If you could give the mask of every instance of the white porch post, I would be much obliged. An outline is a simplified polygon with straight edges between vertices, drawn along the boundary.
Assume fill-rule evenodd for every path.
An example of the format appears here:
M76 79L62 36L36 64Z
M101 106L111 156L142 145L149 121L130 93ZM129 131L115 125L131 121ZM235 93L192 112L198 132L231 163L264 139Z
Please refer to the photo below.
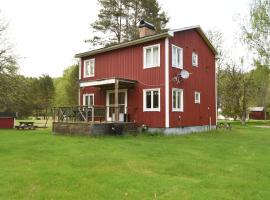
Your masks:
M118 122L119 120L119 110L118 97L119 81L117 78L115 81L115 121Z

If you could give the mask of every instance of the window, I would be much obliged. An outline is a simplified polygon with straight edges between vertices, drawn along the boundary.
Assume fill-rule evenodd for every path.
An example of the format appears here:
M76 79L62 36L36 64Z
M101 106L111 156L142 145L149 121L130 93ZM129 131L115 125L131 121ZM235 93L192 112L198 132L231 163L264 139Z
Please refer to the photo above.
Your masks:
M192 66L197 67L198 65L198 54L194 52L192 54Z
M182 70L183 66L183 49L174 45L172 45L172 67L181 68Z
M195 102L196 104L200 104L200 92L195 92L194 97L195 95L194 99L195 97Z
M160 65L160 44L155 45L146 47L143 48L144 54L144 68L146 68L159 67Z
M93 106L94 104L94 94L84 94L83 97L83 105L86 106Z
M144 110L142 111L160 111L160 89L158 88L156 89L147 89L143 90L143 100Z
M177 111L182 112L183 110L183 90L181 89L173 88L172 91L172 111Z
M85 60L84 63L84 77L93 77L95 73L95 59L91 59L89 60Z

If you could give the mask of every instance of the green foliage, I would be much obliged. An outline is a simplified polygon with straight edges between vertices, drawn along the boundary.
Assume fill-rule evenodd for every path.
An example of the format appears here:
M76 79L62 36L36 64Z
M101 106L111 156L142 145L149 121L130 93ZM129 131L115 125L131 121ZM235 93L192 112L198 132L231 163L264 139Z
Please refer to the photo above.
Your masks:
M63 76L54 80L55 90L56 90L55 95L54 105L57 106L71 106L78 105L78 94L79 86L78 81L79 66L77 65L72 65L64 70Z
M242 25L243 34L242 38L245 44L254 52L256 56L254 59L256 64L269 67L270 63L270 1L268 0L253 0L250 10L250 15L248 21Z
M235 119L239 118L241 119L244 124L247 116L247 111L248 107L252 104L254 97L257 93L258 90L255 83L254 78L250 72L245 72L241 70L241 68L234 63L230 63L232 64L227 64L226 68L220 71L220 98L221 104L222 114L228 117L231 117Z
M140 20L143 19L150 22L155 25L157 33L163 32L169 20L164 11L161 11L161 8L156 0L98 0L100 7L98 18L95 22L91 24L93 30L99 33L99 34L88 40L85 42L90 42L93 46L100 45L106 46L125 41L132 40L138 38L138 30L137 25ZM101 37L102 33L105 37Z
M0 191L1 199L23 200L36 199L55 199L59 200L90 199L104 199L108 200L131 199L223 199L237 200L242 199L249 200L270 198L270 184L269 180L270 174L269 158L270 150L270 129L254 127L260 125L269 125L269 123L253 123L244 127L234 123L231 131L222 130L212 133L193 134L182 136L154 137L140 136L134 137L130 136L124 137L99 137L93 138L62 136L56 137L51 134L51 130L20 131L12 130L0 130L0 162L1 174Z

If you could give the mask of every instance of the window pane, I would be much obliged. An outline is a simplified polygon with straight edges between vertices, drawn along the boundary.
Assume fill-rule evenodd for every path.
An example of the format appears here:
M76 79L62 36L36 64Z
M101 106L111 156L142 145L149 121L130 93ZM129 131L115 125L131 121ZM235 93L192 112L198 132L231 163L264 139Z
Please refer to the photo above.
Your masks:
M178 48L177 51L177 66L181 66L181 49Z
M90 72L88 72L92 75L94 75L94 73L95 61L93 60L91 60L90 65Z
M173 108L176 108L176 91L173 91Z
M87 75L87 77L90 73L90 63L91 62L87 61L85 63L85 75Z
M157 91L153 91L153 108L158 108L159 106L159 92Z
M87 105L92 106L93 106L93 96L91 96L93 95L89 96L89 104Z
M176 66L176 49L174 46L172 49L172 65L175 66Z
M159 53L159 48L158 47L154 47L153 50L153 66L158 66L159 62L158 64L159 58L159 56L158 51Z
M147 91L146 94L146 108L151 108L151 91Z
M146 66L151 66L152 62L151 64L151 48L147 49L146 50Z
M118 103L121 104L125 105L125 93L123 92L119 92L118 99Z
M181 107L181 91L178 91L177 94L177 108L180 109Z

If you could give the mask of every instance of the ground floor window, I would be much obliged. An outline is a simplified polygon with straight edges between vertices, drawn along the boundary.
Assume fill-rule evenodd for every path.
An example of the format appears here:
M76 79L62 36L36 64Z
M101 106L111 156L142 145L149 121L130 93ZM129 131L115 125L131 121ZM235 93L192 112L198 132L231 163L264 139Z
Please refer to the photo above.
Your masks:
M172 111L179 111L179 112L183 111L183 89L173 88L172 91Z
M160 89L158 88L154 88L156 89L144 89L143 92L143 103L144 107L143 111L160 111Z
M84 94L83 97L83 105L86 106L93 106L94 104L94 94Z

